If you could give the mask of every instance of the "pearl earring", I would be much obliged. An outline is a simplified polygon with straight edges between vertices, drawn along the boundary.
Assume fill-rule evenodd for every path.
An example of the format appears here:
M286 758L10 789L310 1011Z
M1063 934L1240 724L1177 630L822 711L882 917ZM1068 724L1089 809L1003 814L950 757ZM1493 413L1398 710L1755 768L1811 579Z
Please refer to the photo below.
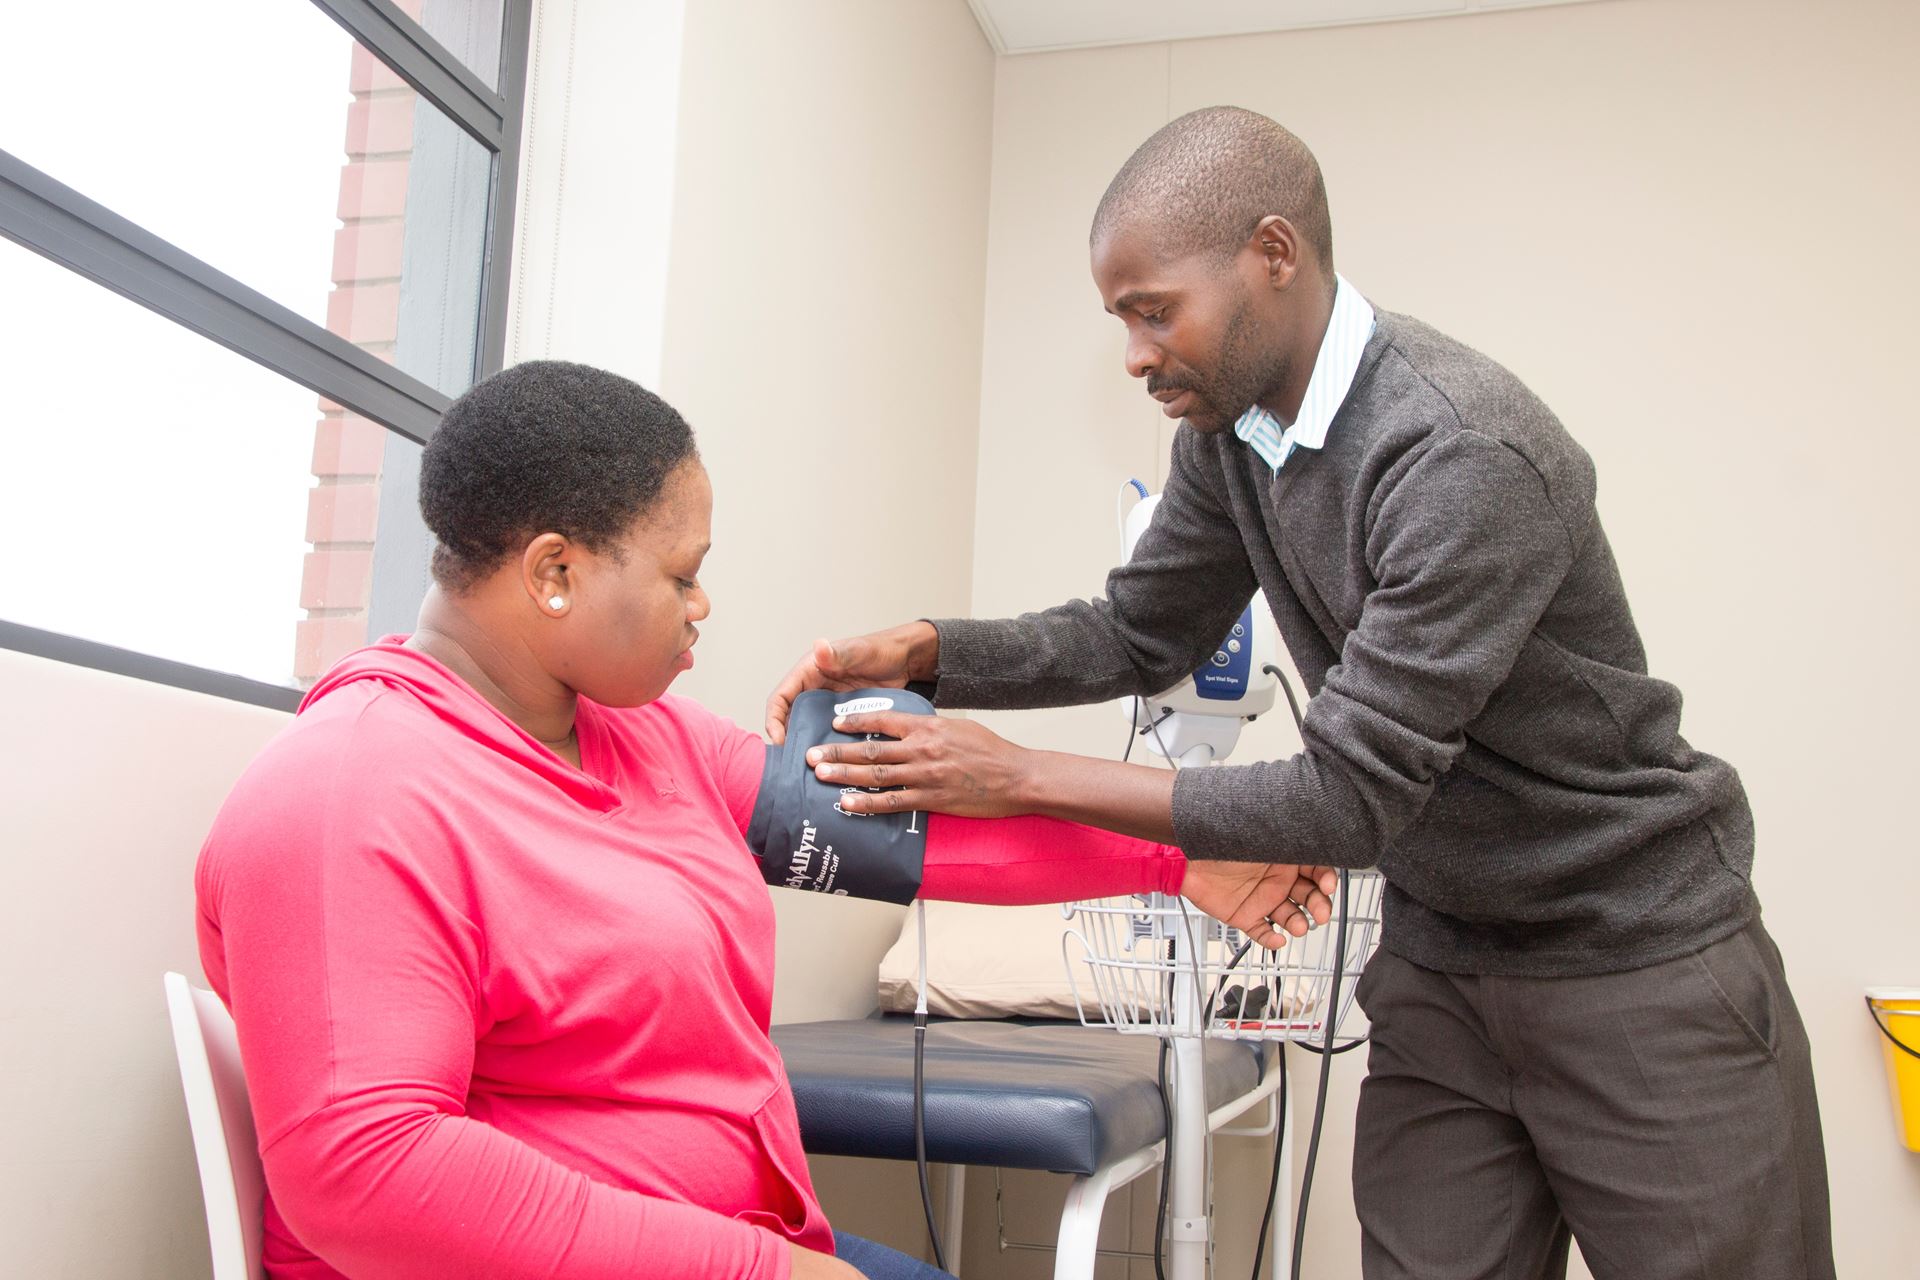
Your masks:
M546 602L551 609L558 610L564 607L565 601L563 597L555 595Z

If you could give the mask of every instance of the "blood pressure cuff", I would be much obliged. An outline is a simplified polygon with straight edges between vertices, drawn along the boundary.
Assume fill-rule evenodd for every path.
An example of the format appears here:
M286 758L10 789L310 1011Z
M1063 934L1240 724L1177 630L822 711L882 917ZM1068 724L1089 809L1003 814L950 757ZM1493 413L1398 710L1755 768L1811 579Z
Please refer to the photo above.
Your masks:
M769 745L760 790L747 837L768 885L904 904L914 900L922 880L928 824L925 812L875 813L848 812L839 803L846 792L886 790L844 787L821 782L805 761L807 750L823 744L864 742L884 736L844 734L831 728L836 715L883 711L931 715L934 709L924 697L903 689L875 688L843 692L815 690L800 694L792 703L784 745Z

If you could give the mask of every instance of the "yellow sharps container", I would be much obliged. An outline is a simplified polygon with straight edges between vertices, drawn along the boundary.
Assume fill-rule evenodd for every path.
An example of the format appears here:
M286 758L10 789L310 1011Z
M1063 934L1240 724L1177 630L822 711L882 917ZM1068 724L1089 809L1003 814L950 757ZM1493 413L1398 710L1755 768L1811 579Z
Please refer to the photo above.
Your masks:
M1920 988L1875 987L1866 990L1867 1006L1880 1031L1896 1124L1904 1144L1910 1150L1920 1154Z

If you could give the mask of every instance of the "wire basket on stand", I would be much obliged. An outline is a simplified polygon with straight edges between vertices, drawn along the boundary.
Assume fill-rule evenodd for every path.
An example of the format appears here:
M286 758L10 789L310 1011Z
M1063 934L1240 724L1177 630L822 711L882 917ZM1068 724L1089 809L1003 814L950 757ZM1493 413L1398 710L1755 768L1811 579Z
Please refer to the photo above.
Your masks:
M1342 871L1330 921L1268 952L1238 930L1205 916L1180 897L1160 894L1066 904L1063 949L1081 1023L1160 1038L1160 1085L1167 1118L1159 1219L1170 1226L1167 1273L1177 1280L1202 1280L1211 1270L1212 1162L1207 1150L1217 1117L1210 1116L1203 1049L1206 1038L1259 1042L1263 1058L1284 1083L1283 1043L1291 1040L1333 1051L1362 1037L1340 1031L1355 1002L1355 988L1379 938L1383 882L1375 871ZM1273 1105L1270 1126L1238 1133L1277 1133L1273 1171L1268 1181L1268 1218L1280 1188L1291 1181L1291 1125L1284 1106ZM1273 1221L1272 1274L1280 1277L1284 1258L1300 1259L1285 1212ZM1324 1061L1308 1168L1311 1172L1326 1088ZM1093 988L1091 1006L1081 992L1083 975ZM1085 968L1071 962L1077 944ZM1274 1105L1273 1090L1263 1083L1261 1090Z
M1207 917L1177 897L1162 895L1068 903L1061 909L1071 924L1063 937L1063 954L1078 946L1086 967L1067 966L1082 1024L1133 1034L1192 1036L1236 1040L1325 1042L1327 1016L1333 1017L1335 1045L1354 1002L1355 985L1379 936L1382 880L1376 871L1351 871L1335 895L1330 922L1269 952L1237 930ZM1091 978L1091 1002L1080 991L1082 975ZM1328 1007L1337 972L1340 986L1331 1012ZM1344 949L1339 926L1344 906Z

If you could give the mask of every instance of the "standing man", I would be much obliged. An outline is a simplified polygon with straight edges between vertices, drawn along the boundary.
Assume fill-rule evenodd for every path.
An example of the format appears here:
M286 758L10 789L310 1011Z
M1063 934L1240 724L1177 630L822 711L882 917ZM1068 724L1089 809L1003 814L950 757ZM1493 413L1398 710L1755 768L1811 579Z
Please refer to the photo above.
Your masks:
M980 816L1040 812L1178 844L1194 857L1378 867L1387 881L1382 946L1359 985L1373 1035L1357 1119L1354 1182L1368 1280L1522 1280L1563 1275L1570 1233L1599 1278L1783 1280L1833 1276L1825 1168L1807 1039L1748 881L1755 833L1736 771L1680 737L1680 691L1651 675L1596 508L1593 463L1543 404L1504 368L1414 319L1377 310L1336 273L1323 177L1305 144L1268 118L1216 107L1178 118L1138 148L1103 195L1090 232L1092 271L1107 310L1127 327L1126 369L1179 420L1165 493L1132 559L1109 574L1106 596L1008 620L920 622L815 648L769 700L768 732L781 739L788 705L802 689L933 679L940 705L997 708L1073 705L1163 690L1201 664L1258 588L1311 694L1298 756L1180 773L1019 748L971 721L865 715L847 727L901 739L824 750L817 771L834 784L902 787L861 802Z

